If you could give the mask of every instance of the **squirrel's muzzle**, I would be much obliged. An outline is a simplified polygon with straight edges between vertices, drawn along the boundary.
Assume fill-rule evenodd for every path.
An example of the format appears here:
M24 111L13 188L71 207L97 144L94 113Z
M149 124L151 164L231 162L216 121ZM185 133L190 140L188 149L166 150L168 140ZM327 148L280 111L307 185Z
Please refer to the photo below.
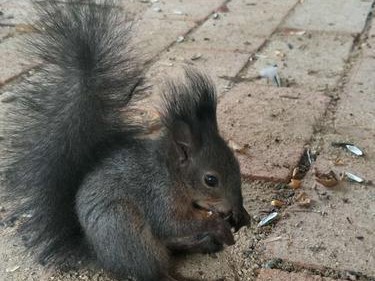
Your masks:
M225 220L234 228L236 232L242 227L250 224L250 216L246 210L242 205L233 207L228 201L224 200L203 200L199 201L196 201L194 204L197 208L206 210L217 214L221 216Z

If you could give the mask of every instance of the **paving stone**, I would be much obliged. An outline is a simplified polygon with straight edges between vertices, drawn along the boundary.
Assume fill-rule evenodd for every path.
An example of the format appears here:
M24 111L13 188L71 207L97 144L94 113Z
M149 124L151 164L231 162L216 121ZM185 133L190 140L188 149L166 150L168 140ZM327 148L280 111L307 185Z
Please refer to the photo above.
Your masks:
M287 272L275 269L262 269L259 274L257 280L258 281L312 281L334 281L334 279L319 276L315 275L311 275L306 273L299 273ZM341 280L335 279L337 281L343 281L345 280Z
M195 26L194 22L184 21L177 21L158 19L144 19L136 22L134 26L134 34L133 38L135 47L137 45L137 51L147 58L150 59L158 54L171 44L176 41L179 36L184 36L189 30Z
M325 266L341 271L347 270L361 273L374 278L375 274L375 238L374 234L375 224L375 190L373 184L375 180L374 168L375 164L375 129L374 122L375 118L373 94L374 82L367 73L374 71L374 61L363 56L351 73L351 77L337 106L334 128L322 136L316 136L320 152L317 161L312 169L316 169L321 172L334 171L338 177L345 172L349 172L361 177L367 181L363 184L353 183L344 180L335 188L330 189L316 184L312 171L308 174L303 182L303 189L314 202L313 206L304 212L293 212L298 206L293 206L286 210L288 218L280 221L272 235L276 237L281 235L282 239L264 245L265 255L270 258L280 258L295 262ZM346 142L353 143L365 151L365 157L358 157L343 149L332 146L332 142ZM320 214L324 212L324 217Z
M371 9L372 1L368 0L359 1L355 0L340 1L332 0L306 0L296 7L296 8L290 17L286 21L284 27L304 29L305 30L313 30L328 31L341 32L360 33L364 28L367 16Z
M282 19L296 2L295 0L289 0L287 1L262 1L258 3L250 3L251 5L246 1L229 2L225 11L217 12L217 19L212 16L189 37L195 41L191 44L198 44L203 48L219 50L225 50L247 52L252 52L258 49L277 27ZM273 13L276 9L279 13Z
M295 30L285 30L272 38L267 46L258 55L257 61L249 67L247 77L254 77L259 75L259 71L265 67L272 65L277 64L279 71L280 77L285 81L293 86L306 87L315 90L327 87L331 88L335 86L344 69L346 59L348 58L353 41L351 35L331 35L316 33L306 33L302 35L296 35ZM257 82L265 85L267 80L263 79Z
M281 239L270 243L263 243L264 256L269 259L278 258L297 263L304 263L306 267L313 266L325 266L340 271L350 271L359 272L368 276L375 276L375 238L373 234L375 227L375 222L374 218L375 208L373 203L375 199L375 191L373 186L366 186L353 183L342 182L337 188L331 189L316 184L312 174L308 174L302 184L302 189L298 192L305 192L313 202L313 206L306 210L297 206L293 206L286 210L287 218L280 220L272 233L272 237L281 237ZM332 162L336 160L335 154L339 152L330 153L331 147L320 152L317 164L313 167L324 173L333 170L337 174L346 170L356 173L361 165L357 161L353 161L349 155L340 159L348 164L344 167L336 167ZM329 147L331 141L341 140L338 135L324 137L324 147ZM374 167L375 161L363 163Z
M126 0L118 0L116 3L123 8L128 15L132 18L137 18L141 17L146 10L148 10L148 9L150 5L147 3L140 1L130 0L132 1Z
M189 35L186 41L181 44L181 47L194 48L200 48L208 50L223 51L232 51L248 53L254 52L266 41L266 36L254 36L253 29L251 29L251 21L250 21L244 17L238 17L232 14L220 14L219 19L213 19L212 17L208 20L193 33Z
M243 176L248 179L264 179L276 181L287 181L292 170L297 164L304 150L304 146L309 140L312 134L315 120L324 112L329 99L318 93L298 89L269 87L248 83L243 83L224 94L219 101L218 112L218 118L221 131L225 138L232 141L240 148L247 147L243 152L237 155L239 159Z
M375 82L373 75L375 72L375 57L364 56L358 63L353 70L351 79L345 92L341 95L341 99L337 107L337 112L335 122L335 128L337 133L344 134L350 133L357 138L366 137L375 139L375 103L374 96Z
M249 55L230 52L218 52L201 49L189 49L181 48L177 45L169 51L163 54L159 60L153 65L147 75L152 80L157 84L168 76L174 76L174 72L178 69L184 66L191 66L203 71L211 77L217 88L219 94L225 91L228 84L227 80L220 78L226 76L233 77L241 70L248 60ZM193 57L199 57L198 59L192 60Z
M207 255L201 254L191 255L187 257L178 259L176 264L177 272L190 280L223 280L232 281L236 280L235 275L228 260L228 252L226 251L215 254L214 257Z
M25 72L31 68L37 65L37 63L30 61L26 54L21 52L22 46L22 37L12 37L14 38L9 38L0 44L0 86L4 84L10 80Z
M169 0L167 1L159 1L153 4L150 9L147 10L144 15L144 18L151 18L180 20L187 21L185 20L198 22L203 20L220 7L226 0L212 0L208 1L194 0Z
M238 23L248 22L245 28L249 30L253 35L258 36L269 36L277 27L283 19L296 4L299 1L295 0L273 1L268 0L264 1L255 1L241 0L237 1L232 1L227 4L228 10L225 14L229 17L231 17L231 21ZM237 17L238 21L235 21Z
M9 25L28 24L38 19L37 18L36 14L32 7L31 0L16 0L18 1L10 0L6 0L1 2L0 3L0 10L3 14L0 17L0 25Z

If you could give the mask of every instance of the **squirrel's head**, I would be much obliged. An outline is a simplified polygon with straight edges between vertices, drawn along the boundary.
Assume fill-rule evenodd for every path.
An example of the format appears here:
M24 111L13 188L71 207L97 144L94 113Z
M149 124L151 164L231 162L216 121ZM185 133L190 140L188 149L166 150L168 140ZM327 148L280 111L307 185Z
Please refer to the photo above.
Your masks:
M196 208L220 215L229 222L237 230L250 222L250 218L243 206L243 201L241 189L241 178L239 164L232 151L221 137L218 131L216 112L217 103L215 89L211 81L204 74L186 68L186 83L168 82L167 91L163 96L163 110L161 114L170 142L169 156L171 168L192 198L192 202L187 202Z

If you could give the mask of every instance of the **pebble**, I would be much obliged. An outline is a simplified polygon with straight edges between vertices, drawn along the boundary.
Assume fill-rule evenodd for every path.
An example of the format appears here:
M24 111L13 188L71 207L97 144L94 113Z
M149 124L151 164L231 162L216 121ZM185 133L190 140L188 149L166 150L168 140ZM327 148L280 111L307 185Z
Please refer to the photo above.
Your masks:
M184 41L185 40L184 36L178 36L176 40L177 43L180 43Z
M7 267L5 271L8 273L13 272L19 269L21 267L19 266L13 266L15 267L8 268Z
M263 268L270 269L277 267L281 262L282 260L278 258L274 258L276 259L272 259L267 262L263 264Z
M153 11L157 12L161 12L163 10L159 7L155 7L154 6Z

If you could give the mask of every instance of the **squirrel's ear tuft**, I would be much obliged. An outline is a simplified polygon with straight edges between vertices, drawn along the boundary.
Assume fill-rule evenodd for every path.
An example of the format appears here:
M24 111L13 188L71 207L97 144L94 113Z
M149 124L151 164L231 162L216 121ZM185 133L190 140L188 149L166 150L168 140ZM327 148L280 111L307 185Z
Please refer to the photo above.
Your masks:
M176 143L187 144L192 148L198 148L204 140L211 137L211 134L217 134L216 108L217 103L215 89L210 79L205 75L193 69L185 68L185 82L167 81L166 86L162 96L162 102L163 100L161 115L162 122L175 139Z

